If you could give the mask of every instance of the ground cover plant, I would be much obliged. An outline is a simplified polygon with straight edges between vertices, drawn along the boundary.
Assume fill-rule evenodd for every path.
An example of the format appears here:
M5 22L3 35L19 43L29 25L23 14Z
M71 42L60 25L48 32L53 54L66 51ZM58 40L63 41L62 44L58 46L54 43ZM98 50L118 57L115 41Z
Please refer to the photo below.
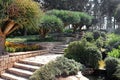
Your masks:
M82 69L82 65L81 64L74 61L75 60L68 59L64 57L59 57L54 61L52 61L47 64L43 66L39 69L34 72L34 73L30 78L30 80L55 80L57 76L58 77L63 76L63 77L71 75L75 75L79 72L78 71Z

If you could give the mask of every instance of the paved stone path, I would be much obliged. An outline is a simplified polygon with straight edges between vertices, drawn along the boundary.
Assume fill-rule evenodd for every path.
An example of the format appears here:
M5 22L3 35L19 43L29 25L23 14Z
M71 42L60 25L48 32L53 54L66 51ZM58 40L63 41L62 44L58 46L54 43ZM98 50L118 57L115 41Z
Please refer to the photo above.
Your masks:
M23 61L27 61L40 64L46 64L51 61L56 59L56 57L59 57L63 55L61 54L46 54L42 55L29 58L24 59Z

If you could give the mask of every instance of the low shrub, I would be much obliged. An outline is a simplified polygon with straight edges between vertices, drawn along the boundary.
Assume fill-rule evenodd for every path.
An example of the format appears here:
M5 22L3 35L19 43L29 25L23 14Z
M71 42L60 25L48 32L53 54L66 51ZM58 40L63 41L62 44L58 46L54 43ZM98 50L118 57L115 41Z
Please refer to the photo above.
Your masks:
M113 46L115 43L120 41L120 36L115 34L108 34L107 37L108 37L107 40L107 44L111 46Z
M91 32L87 32L85 35L85 37L88 42L92 42L94 40L93 36Z
M99 68L99 63L98 62L102 59L102 55L100 51L95 47L90 47L86 48L85 52L86 56L85 54L85 60L83 61L87 62L84 64L86 65L93 68ZM84 57L83 56L83 58L84 58Z
M31 75L30 80L55 80L56 77L65 76L63 77L71 75L75 75L79 72L78 71L82 69L82 65L81 64L74 61L75 60L68 59L64 57L59 57L54 61L52 61L47 64L43 66L38 70L36 70L32 76Z
M105 45L103 40L100 38L98 39L97 39L95 43L98 48L101 48Z
M106 39L107 37L106 33L104 32L102 32L100 33L102 38Z
M113 74L113 78L114 76L115 80L120 80L120 65L116 67L116 70Z
M97 40L99 38L100 38L101 35L99 31L94 31L93 34L94 39Z
M38 50L43 48L39 45L35 44L30 44L16 43L10 42L6 42L5 47L6 47L6 51L9 52L18 52L25 51Z
M116 58L120 58L120 50L118 49L114 49L110 52L108 52L108 56L115 57Z
M96 46L95 45L88 42L84 40L80 41L77 41L70 43L67 49L65 49L65 53L64 56L68 58L76 60L76 61L81 63L85 65L86 66L94 68L98 68L98 64L99 66L98 61L102 59L102 56L100 52Z
M105 59L106 68L107 74L108 77L112 77L112 75L116 70L117 65L118 67L119 62L117 58L109 57Z

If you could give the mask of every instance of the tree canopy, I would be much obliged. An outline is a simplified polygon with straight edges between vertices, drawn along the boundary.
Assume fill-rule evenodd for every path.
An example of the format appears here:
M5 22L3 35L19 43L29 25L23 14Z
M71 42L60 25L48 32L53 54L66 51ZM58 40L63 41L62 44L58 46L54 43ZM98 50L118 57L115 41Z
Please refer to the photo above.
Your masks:
M92 25L92 21L93 17L87 14L87 13L75 11L63 10L50 10L46 12L46 14L51 15L57 16L59 18L63 21L65 27L66 26L72 24L74 29L74 31L78 28L82 29L81 28L85 25L88 26Z
M61 19L57 18L56 16L52 15L48 16L50 15L44 15L41 19L41 21L39 27L39 31L42 38L45 38L48 33L52 31L53 32L57 32L55 31L59 32L62 31L63 27L63 21L62 23Z

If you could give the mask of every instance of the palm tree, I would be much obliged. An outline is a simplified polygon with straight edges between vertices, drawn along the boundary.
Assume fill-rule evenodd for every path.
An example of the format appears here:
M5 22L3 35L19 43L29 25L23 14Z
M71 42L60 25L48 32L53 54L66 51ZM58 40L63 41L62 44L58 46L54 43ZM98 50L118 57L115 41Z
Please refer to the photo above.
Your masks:
M40 8L37 3L31 0L0 0L0 55L4 54L5 50L5 46L6 36L8 35L17 29L20 28L24 27L29 29L33 29L37 28L37 27L39 20L40 16L41 18L42 10L41 12Z

